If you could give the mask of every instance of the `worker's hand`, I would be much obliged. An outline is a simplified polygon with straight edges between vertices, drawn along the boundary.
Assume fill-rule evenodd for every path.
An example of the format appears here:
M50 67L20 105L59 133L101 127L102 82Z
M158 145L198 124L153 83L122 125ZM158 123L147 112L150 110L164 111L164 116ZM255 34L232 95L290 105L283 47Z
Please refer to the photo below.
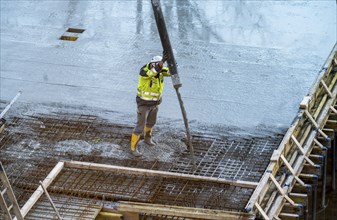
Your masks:
M154 64L154 67L157 72L160 72L161 71L163 66L163 62L161 61L162 62L158 62Z
M154 66L151 70L153 74L153 76L155 76L159 73L158 72Z

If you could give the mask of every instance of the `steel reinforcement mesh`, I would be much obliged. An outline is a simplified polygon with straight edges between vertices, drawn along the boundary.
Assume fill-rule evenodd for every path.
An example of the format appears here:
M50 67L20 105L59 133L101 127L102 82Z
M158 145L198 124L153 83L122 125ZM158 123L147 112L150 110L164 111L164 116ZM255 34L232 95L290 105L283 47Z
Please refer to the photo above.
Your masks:
M197 169L193 171L190 157L188 152L173 152L171 161L149 160L143 160L132 157L129 151L129 139L133 128L130 126L110 123L93 115L77 115L57 114L47 115L29 116L9 119L5 130L0 136L0 158L16 191L21 206L27 199L26 193L20 196L20 192L31 192L37 188L39 181L45 178L59 160L73 160L166 171L235 180L241 180L258 182L265 170L272 152L276 149L280 140L280 136L274 137L226 140L206 137L194 136L193 140ZM87 198L116 201L121 200L147 202L161 204L213 209L232 210L239 211L243 210L251 195L253 190L224 184L209 183L157 177L151 178L138 175L124 175L110 172L78 170L66 168L50 188L51 192ZM120 146L127 157L105 156L94 152L78 151L55 151L55 145L65 140L79 140L91 143L103 142Z
M96 200L90 199L80 198L72 196L56 195L51 194L51 198L54 204L62 219L72 219L91 220L95 219L102 207L102 204L96 204ZM39 200L32 208L25 218L27 220L37 220L58 219L56 214L48 199L43 195Z

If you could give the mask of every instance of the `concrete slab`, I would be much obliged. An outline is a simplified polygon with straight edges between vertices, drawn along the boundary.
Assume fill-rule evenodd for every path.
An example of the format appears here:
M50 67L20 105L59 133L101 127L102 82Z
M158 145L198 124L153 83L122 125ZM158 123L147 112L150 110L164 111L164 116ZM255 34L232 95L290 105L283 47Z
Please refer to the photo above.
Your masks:
M162 1L164 14L176 56L183 85L181 91L193 130L197 129L204 125L212 126L219 130L227 131L229 127L239 127L249 132L268 130L276 131L288 127L296 113L300 102L309 90L326 58L336 41L336 1L211 1L191 0L181 1ZM136 118L136 108L135 99L139 68L153 56L162 52L150 2L144 0L116 1L1 1L1 65L0 100L9 101L20 89L24 92L17 104L22 106L20 112L30 111L43 112L46 106L71 106L75 110L84 111L91 108L98 115L108 118L115 117L126 123L133 124ZM170 79L168 78L159 117L176 122L183 127L179 105ZM85 28L76 41L63 41L59 39L70 28Z

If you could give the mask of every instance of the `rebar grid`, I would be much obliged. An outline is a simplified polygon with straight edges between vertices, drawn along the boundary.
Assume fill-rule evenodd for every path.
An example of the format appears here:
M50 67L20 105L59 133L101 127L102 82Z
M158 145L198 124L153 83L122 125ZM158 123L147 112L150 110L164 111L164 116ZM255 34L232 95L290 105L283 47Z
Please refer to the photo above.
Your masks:
M94 198L115 201L121 200L126 201L142 202L167 205L171 205L198 208L216 209L225 210L238 210L238 207L244 207L245 204L253 190L240 187L231 186L224 184L177 179L161 177L146 177L142 175L119 174L119 173L103 171L81 170L70 168L64 168L55 181L48 189L50 192L73 195L84 198ZM233 200L232 195L236 195Z
M55 195L51 195L51 198L56 208L59 212L62 219L73 219L90 220L95 219L102 207L102 204L96 204L96 201L92 199L88 199L69 196ZM27 215L24 219L30 220L53 219L57 219L55 212L52 207L47 198L43 195Z
M170 162L157 160L153 161L139 160L131 157L127 159L116 157L112 158L93 153L57 151L53 148L57 143L67 140L81 140L93 143L106 142L125 147L125 154L129 154L129 140L133 127L109 123L95 116L87 115L73 115L59 114L54 116L44 115L8 119L8 128L0 136L0 157L15 189L27 192L31 192L37 188L40 180L45 178L56 163L61 160L72 160L107 164L146 169L157 170L234 180L241 180L258 182L267 165L268 161L261 158L269 158L274 149L279 145L280 137L251 139L247 140L243 139L230 141L225 139L218 139L202 137L194 137L193 142L198 170L193 171L191 162L187 152L173 154L174 160ZM123 200L201 208L242 211L253 190L249 189L221 184L190 181L158 177L154 178L136 175L125 175L121 174L70 169L65 169L49 189L50 193L94 199L99 201L108 199L114 201ZM17 197L21 205L27 200L27 196Z
M187 157L179 158L170 170L172 172L191 174L195 175L221 178L231 180L243 180L247 181L258 182L265 170L269 160L264 160L261 158L270 158L273 151L278 144L278 140L246 140L232 141L220 140L214 139L210 145L206 147L202 144L210 140L194 140L195 154L197 158L197 168L194 172L190 169L191 165L190 161Z

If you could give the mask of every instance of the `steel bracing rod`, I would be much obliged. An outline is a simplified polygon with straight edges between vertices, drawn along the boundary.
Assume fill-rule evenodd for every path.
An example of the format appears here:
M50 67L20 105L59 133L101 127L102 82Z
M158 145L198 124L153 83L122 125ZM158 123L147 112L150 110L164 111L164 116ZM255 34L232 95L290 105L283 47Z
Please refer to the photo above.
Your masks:
M9 105L7 105L5 109L1 112L0 117L0 118L4 118L3 117L10 108L14 103L17 99L22 93L23 92L19 91L16 96L12 99Z

